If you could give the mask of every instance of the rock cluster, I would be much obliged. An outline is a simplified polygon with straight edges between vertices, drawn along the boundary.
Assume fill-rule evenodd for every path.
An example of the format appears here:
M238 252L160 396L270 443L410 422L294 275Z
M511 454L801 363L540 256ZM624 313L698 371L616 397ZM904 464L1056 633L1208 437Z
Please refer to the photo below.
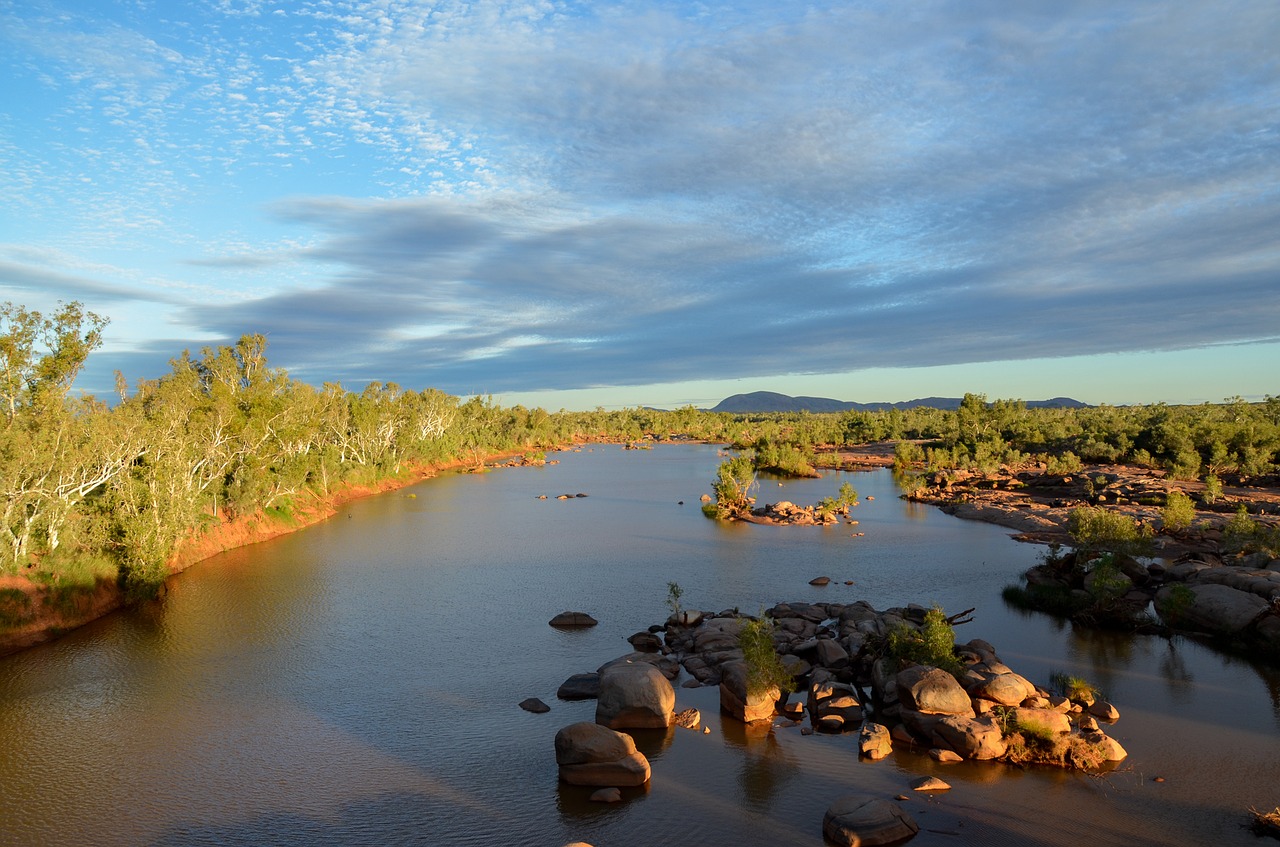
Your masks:
M836 510L823 510L816 506L801 506L789 501L785 500L765 505L740 516L741 520L762 524L806 525L829 525L838 523L840 514L847 514L847 508Z
M1017 759L1080 767L1124 759L1123 747L1100 730L1094 716L1119 717L1110 705L1052 695L1004 665L988 642L976 640L956 646L952 660L954 673L927 665L901 666L901 661L881 655L889 633L919 629L928 610L916 605L879 612L861 600L851 604L782 603L770 609L776 649L804 696L804 707L792 703L784 713L795 719L806 711L813 730L824 732L861 731L859 749L870 759L884 758L892 750L892 738L971 760ZM722 711L742 721L771 719L778 704L776 691L746 698L746 666L736 640L747 619L733 611L714 615L705 612L699 625L686 628L668 622L664 646L700 684L720 686ZM873 720L864 723L864 713L870 710Z

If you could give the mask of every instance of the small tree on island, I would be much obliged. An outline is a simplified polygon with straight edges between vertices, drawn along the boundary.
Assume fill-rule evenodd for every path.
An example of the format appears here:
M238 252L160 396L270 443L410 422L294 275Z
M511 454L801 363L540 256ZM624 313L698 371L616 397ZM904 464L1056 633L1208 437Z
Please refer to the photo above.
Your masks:
M716 498L714 504L708 504L704 510L711 516L724 519L749 511L756 500L752 494L757 484L752 459L746 454L724 460L718 467L716 481L711 485Z

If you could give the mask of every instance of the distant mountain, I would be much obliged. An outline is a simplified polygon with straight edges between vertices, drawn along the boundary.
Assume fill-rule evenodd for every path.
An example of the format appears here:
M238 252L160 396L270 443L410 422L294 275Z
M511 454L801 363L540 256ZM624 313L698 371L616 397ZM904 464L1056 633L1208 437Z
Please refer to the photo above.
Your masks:
M946 410L958 409L963 398L931 397L899 402L862 403L807 396L794 397L774 392L761 391L734 395L723 400L709 411L740 414L807 411L817 413L850 411L879 411L928 407ZM1026 402L1027 408L1085 408L1088 404L1067 397L1057 397L1047 400Z

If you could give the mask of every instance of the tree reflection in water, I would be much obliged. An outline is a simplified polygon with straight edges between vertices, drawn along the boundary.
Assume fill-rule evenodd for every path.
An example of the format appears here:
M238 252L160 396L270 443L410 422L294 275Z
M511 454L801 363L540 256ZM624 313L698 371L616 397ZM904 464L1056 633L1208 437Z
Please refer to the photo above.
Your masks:
M723 737L727 743L742 750L743 754L739 777L743 793L743 801L750 810L763 814L768 812L774 798L784 785L799 774L799 764L777 740L772 731L772 721L762 721L746 724L730 719L721 720Z

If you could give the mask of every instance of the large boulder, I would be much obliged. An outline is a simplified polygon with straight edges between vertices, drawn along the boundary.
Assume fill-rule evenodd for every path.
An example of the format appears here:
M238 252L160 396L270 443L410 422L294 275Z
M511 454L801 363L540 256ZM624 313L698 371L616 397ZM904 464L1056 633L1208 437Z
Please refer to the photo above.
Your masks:
M777 702L781 696L780 690L774 687L761 692L749 693L748 688L749 669L745 661L729 662L721 666L722 679L720 685L720 704L723 712L745 723L771 719L776 711Z
M992 716L969 718L957 716L944 716L933 726L933 736L951 750L966 759L981 760L997 759L1005 754L1007 748L1000 728Z
M588 786L606 786L623 787L643 785L650 777L650 767L646 758L638 752L631 737L591 722L581 722L562 728L557 734L554 741L560 780L570 784Z
M951 674L938 668L918 664L898 673L896 679L898 697L904 708L927 714L974 716L969 696Z
M642 652L636 651L613 659L597 668L597 673L602 674L612 667L623 665L649 664L653 666L669 680L674 681L679 675L681 666L679 660L673 656Z
M843 847L871 847L901 842L914 836L919 830L918 824L897 804L886 800L865 795L847 795L836 800L824 814L823 833L830 842Z
M1176 589L1167 585L1158 592L1156 602L1158 609L1166 609L1172 606L1178 608L1177 621L1180 628L1193 629L1221 635L1232 636L1238 635L1270 610L1270 603L1254 593L1219 584L1204 584L1190 583L1182 590L1191 589L1190 603L1175 599L1173 593Z
M1003 706L1018 706L1026 699L1036 694L1035 686L1023 677L1015 673L984 674L982 680L969 687L968 692L972 698L987 700Z
M675 693L668 679L653 665L642 662L633 664L619 664L608 667L600 674L600 689L597 701L596 722L612 729L669 728L674 720Z
M1041 727L1057 734L1066 734L1070 732L1071 726L1068 716L1051 709L1018 707L1011 710L1009 714L1016 724Z

